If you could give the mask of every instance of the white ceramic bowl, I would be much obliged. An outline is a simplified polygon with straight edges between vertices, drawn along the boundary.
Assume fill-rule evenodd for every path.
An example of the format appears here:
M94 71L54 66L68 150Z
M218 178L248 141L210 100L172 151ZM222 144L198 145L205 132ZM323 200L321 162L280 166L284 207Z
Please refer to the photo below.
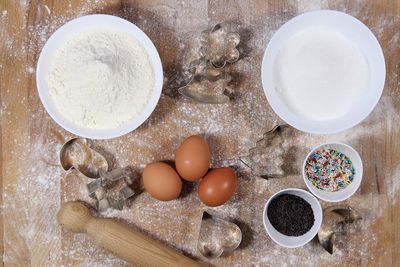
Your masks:
M303 168L302 172L304 181L309 190L316 196L322 200L329 202L337 202L345 200L349 198L356 192L360 185L362 180L363 172L363 168L362 161L359 155L355 149L348 145L339 142L330 143L322 144L312 149L305 159L303 164ZM320 149L333 149L338 151L344 154L351 160L353 164L355 169L355 173L353 181L348 186L341 190L336 192L329 192L321 190L316 187L310 182L306 176L305 172L305 168L307 160L311 154Z
M36 82L39 95L44 106L49 115L62 127L68 131L82 137L96 139L107 139L117 137L128 133L140 126L151 114L155 108L159 100L161 93L163 81L163 73L161 61L158 53L154 45L147 35L135 25L128 21L118 17L109 15L96 14L81 17L68 22L57 30L47 41L42 50L37 64L36 75ZM94 28L100 28L102 27L116 29L131 34L145 48L151 60L153 67L155 80L152 94L145 109L136 117L125 124L113 129L92 129L81 127L66 119L57 109L49 92L45 78L50 69L50 65L58 50L66 41L84 31Z
M304 245L313 239L317 234L321 226L323 214L321 206L317 198L316 198L310 193L304 190L295 188L289 188L280 191L271 196L267 202L264 208L263 216L263 220L264 226L267 232L273 241L280 245L284 247L290 248L294 248L299 247ZM310 204L312 208L314 215L314 224L308 232L303 235L295 237L296 236L287 236L277 231L271 224L268 218L267 214L267 210L270 203L272 199L282 194L290 194L298 196L302 198Z
M321 10L319 11L312 11L298 16L285 23L274 35L270 41L264 55L261 72L264 91L269 103L276 114L293 127L305 132L320 134L329 134L339 132L352 127L359 123L369 115L380 99L384 86L386 73L384 56L381 48L374 34L361 22L355 18L342 12L327 10ZM320 28L333 32L338 32L358 47L365 57L369 67L369 84L363 99L355 99L363 104L356 105L344 115L332 120L312 121L297 114L291 110L275 89L277 82L274 76L274 68L275 60L279 52L290 39L295 35L317 25Z

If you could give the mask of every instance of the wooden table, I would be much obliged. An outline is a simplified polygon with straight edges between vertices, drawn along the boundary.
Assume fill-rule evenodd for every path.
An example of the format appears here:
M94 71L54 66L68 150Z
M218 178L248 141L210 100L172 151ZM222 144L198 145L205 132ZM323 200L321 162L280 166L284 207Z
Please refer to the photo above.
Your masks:
M51 33L68 20L87 14L104 13L119 15L133 22L146 32L154 42L161 56L166 77L170 74L174 66L181 64L193 47L200 32L219 22L228 22L241 32L243 58L232 67L231 71L239 73L240 81L235 90L238 97L229 104L216 106L197 104L176 95L171 96L163 95L153 115L137 130L123 137L105 141L94 141L93 145L113 159L117 166L130 166L136 171L137 180L144 165L155 160L173 159L174 151L183 138L192 134L204 134L211 146L213 155L212 166L237 165L239 172L239 189L234 198L222 207L212 209L204 207L197 198L196 185L186 184L181 199L165 203L158 202L144 193L140 194L122 211L107 211L104 215L119 218L157 239L206 264L218 266L280 266L284 263L295 266L367 266L394 266L400 263L400 151L400 106L399 79L400 2L391 0L347 1L335 0L277 1L127 1L84 1L80 0L58 1L23 1L1 0L0 4L1 158L1 200L0 234L3 265L10 266L122 266L128 265L100 248L83 235L61 230L56 221L55 216L62 202L79 199L93 203L87 196L83 179L64 172L58 164L58 153L62 144L73 136L53 122L40 103L35 84L35 66L41 48ZM260 77L260 65L264 50L273 33L285 22L297 14L310 10L324 8L344 11L360 19L375 33L384 50L387 68L387 78L384 93L374 112L361 124L340 134L327 136L314 136L294 131L286 140L286 155L291 171L286 178L265 180L254 176L238 160L264 133L280 121L270 108L263 94ZM269 196L278 190L287 187L304 187L299 171L301 163L309 148L329 140L339 140L350 144L360 152L365 167L362 187L347 203L362 212L363 220L360 231L350 236L343 248L331 255L327 254L315 240L302 248L290 250L279 247L267 236L262 225L262 209ZM243 231L244 239L240 248L235 252L215 260L206 260L196 252L196 240L203 209L238 222Z

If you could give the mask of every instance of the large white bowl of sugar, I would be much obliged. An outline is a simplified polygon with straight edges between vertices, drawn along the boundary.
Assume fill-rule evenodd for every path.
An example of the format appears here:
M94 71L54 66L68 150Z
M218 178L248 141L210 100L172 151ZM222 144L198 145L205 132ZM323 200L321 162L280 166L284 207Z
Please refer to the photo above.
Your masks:
M68 131L82 137L97 139L107 139L117 137L128 133L140 126L151 114L158 103L161 93L163 81L163 72L160 57L154 45L148 36L131 22L115 16L96 14L81 17L68 22L57 30L48 40L42 50L37 63L36 78L37 87L40 98L48 114L62 127Z
M329 10L320 10L302 14L285 23L274 35L268 45L263 58L261 74L264 91L270 105L278 116L293 127L305 132L319 134L329 134L339 132L350 128L359 123L370 114L380 99L384 86L386 73L384 56L381 48L375 36L362 22L351 16L341 12Z

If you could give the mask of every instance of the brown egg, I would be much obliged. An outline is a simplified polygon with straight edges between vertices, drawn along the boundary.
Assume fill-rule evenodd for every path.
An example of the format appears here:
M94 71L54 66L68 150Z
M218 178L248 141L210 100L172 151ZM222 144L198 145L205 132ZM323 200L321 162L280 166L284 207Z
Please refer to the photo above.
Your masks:
M191 136L183 141L176 152L176 159L175 157L176 168L180 176L184 179L188 181L195 181L203 177L207 172L210 164L211 156L210 150L208 144L202 137L198 136Z
M149 164L144 168L143 175L143 180L144 186L147 192L153 197L159 200L163 201L167 201L175 199L180 195L182 188L182 181L177 172L169 165L165 163L161 162L155 162L150 164Z
M223 204L229 200L235 192L237 185L237 180L235 172L231 168L223 167L211 171L201 180L198 191L199 197L202 202L206 205L212 207L218 206Z

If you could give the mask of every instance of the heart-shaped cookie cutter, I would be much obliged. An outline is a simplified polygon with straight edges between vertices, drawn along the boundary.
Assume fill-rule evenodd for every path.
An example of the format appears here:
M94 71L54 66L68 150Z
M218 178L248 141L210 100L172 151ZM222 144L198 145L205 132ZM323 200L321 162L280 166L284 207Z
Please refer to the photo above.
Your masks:
M334 206L325 209L323 215L323 221L320 229L318 233L318 240L325 250L331 254L333 254L335 248L337 248L338 244L342 242L345 242L344 238L349 234L354 231L357 225L356 223L362 219L360 213L349 206Z
M202 215L202 219L198 239L197 248L201 254L205 257L210 258L216 258L221 256L224 252L226 253L231 252L238 248L242 240L242 232L240 228L234 223L214 216L204 211Z
M112 208L122 210L126 200L135 194L134 190L130 186L131 181L129 179L126 170L122 168L117 168L108 172L109 167L108 163L104 156L90 147L87 140L83 138L73 138L65 143L60 150L60 164L65 171L76 171L85 177L94 180L87 184L87 189L90 197L96 200L96 206L99 211L103 211ZM125 182L125 186L120 191L117 197L107 197L107 189L110 188L113 183L123 179Z

